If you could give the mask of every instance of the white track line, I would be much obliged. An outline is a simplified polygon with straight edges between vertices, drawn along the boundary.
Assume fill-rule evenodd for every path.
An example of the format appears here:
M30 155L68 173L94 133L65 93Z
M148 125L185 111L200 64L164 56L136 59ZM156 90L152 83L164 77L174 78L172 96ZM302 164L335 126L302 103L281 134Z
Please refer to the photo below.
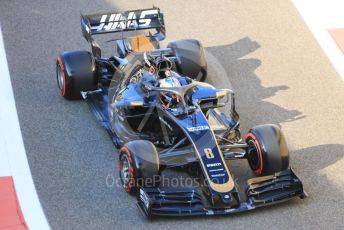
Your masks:
M325 52L339 74L344 81L344 56L339 48L333 39L328 31L331 29L344 28L344 0L292 0L301 15L316 39L322 48Z
M12 176L13 178L17 195L24 218L29 229L37 229L41 230L50 229L49 225L43 211L36 192L27 159L19 124L15 104L11 83L7 62L1 29L0 27L0 90L0 164L1 172L0 176Z

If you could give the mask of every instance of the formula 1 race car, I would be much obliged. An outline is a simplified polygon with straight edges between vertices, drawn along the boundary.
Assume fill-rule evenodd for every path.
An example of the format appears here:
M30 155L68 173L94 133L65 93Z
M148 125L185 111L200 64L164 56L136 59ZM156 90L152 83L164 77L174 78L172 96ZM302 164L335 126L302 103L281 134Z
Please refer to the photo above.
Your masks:
M242 140L239 128L239 116L235 109L235 96L231 89L219 89L205 82L207 75L207 64L203 47L199 41L192 39L180 40L169 43L166 48L161 48L159 42L165 38L165 28L163 15L156 7L149 9L105 14L81 15L81 23L83 35L90 44L93 52L81 51L65 52L57 59L57 82L61 96L67 99L85 99L100 123L108 132L119 151L118 160L119 175L125 191L137 195L139 207L146 217L157 216L181 216L230 214L244 211L289 200L294 197L305 198L305 194L302 183L289 166L289 156L287 144L280 128L275 125L262 125L252 128ZM201 182L199 187L165 187L159 185L159 177L163 171L170 168L178 168L184 170ZM239 186L233 178L232 171L226 162L235 159L246 159L257 177L248 180L244 198L239 196ZM122 37L115 40L117 54L107 59L101 57L101 50L92 35L113 32L120 32ZM225 106L231 109L228 116L221 112L219 108ZM133 31L135 36L124 38L123 33ZM138 34L138 30L149 30L149 34Z

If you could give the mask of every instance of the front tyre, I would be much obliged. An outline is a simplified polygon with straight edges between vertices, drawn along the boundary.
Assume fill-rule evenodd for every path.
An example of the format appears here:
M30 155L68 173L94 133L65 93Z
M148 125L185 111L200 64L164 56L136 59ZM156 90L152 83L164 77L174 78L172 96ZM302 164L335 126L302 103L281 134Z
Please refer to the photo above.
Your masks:
M156 187L160 181L159 170L159 160L158 153L155 147L151 142L142 140L135 140L127 143L121 148L119 152L118 167L119 174L124 190L129 193L135 195L137 192L139 186L148 187Z
M289 153L287 145L283 134L279 127L275 125L261 125L253 128L247 133L246 138L246 142L248 146L247 153L247 159L249 164L251 168L257 176L261 176L273 174L280 171L286 170L289 166Z

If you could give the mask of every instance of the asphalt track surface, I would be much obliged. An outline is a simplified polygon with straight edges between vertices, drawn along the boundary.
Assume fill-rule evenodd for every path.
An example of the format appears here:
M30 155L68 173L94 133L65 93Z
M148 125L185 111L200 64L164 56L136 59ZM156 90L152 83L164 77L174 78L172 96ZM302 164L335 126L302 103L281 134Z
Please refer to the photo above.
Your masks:
M258 0L224 1L169 1L84 1L80 0L68 1L19 1L1 0L0 5L0 18L19 118L25 146L34 180L42 205L52 229L112 229L116 228L183 229L200 229L207 228L228 229L344 229L344 84L311 34L291 2L283 0L262 1ZM55 63L57 55L65 50L77 50L90 48L82 37L80 27L80 12L89 13L150 7L153 3L161 8L165 15L168 41L181 38L196 38L202 40L212 64L222 66L237 95L237 107L241 117L243 134L254 125L265 123L275 123L281 126L287 138L291 151L291 164L304 183L309 198L305 200L295 200L281 205L227 217L160 219L150 222L143 219L136 207L134 198L123 192L121 188L107 185L106 178L117 177L116 164L116 151L105 130L101 128L85 103L65 101L58 95L55 77ZM222 87L229 86L228 80L217 76L213 66L211 80ZM237 176L240 172L247 174L246 163L237 163L233 167Z

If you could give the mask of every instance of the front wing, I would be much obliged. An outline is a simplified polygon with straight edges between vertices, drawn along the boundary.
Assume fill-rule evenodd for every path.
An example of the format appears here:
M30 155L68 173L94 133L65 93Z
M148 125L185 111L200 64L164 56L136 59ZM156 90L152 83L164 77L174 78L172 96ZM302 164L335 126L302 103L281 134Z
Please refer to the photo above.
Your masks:
M140 188L138 196L138 206L146 218L150 218L154 216L186 216L209 215L220 215L231 214L246 211L264 206L275 204L289 200L294 197L306 198L306 194L303 189L302 183L292 170L293 169L290 169L273 174L274 175L250 179L247 181L246 200L235 207L223 208L225 207L212 207L206 204L200 193L195 188Z

